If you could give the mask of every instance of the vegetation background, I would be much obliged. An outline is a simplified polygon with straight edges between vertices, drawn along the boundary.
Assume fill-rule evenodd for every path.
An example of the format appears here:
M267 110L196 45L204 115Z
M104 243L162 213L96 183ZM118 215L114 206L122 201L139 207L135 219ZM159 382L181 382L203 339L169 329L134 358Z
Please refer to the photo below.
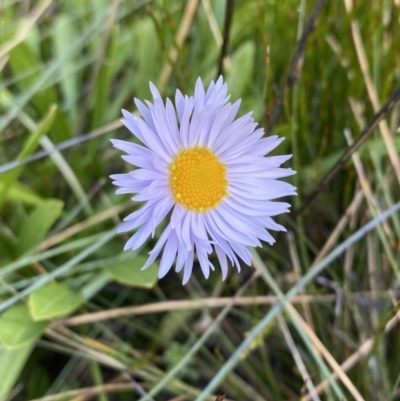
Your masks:
M186 0L0 0L0 400L214 400L226 393L226 400L400 400L400 335L398 306L400 269L400 215L394 208L398 207L400 175L399 94L382 110L380 124L371 124L380 108L392 95L400 80L400 0L339 1L307 0ZM127 235L116 235L115 228L123 217L138 207L126 196L116 196L108 176L129 168L110 145L109 138L133 139L119 121L121 107L134 111L133 98L150 99L149 80L155 83L163 95L172 97L177 87L191 95L198 75L207 84L218 75L220 62L233 101L242 97L241 115L253 109L256 121L286 139L276 152L295 155L289 163L299 172L291 180L298 188L299 196L289 200L297 212L277 219L290 230L276 235L277 243L254 252L254 268L243 267L241 274L232 270L224 283L216 270L207 281L198 270L185 287L174 272L157 282L155 265L143 273L139 270L152 242L138 252L122 252ZM351 152L323 187L318 184L364 129L364 144ZM307 197L316 189L318 195L311 203ZM389 208L391 217L382 215Z

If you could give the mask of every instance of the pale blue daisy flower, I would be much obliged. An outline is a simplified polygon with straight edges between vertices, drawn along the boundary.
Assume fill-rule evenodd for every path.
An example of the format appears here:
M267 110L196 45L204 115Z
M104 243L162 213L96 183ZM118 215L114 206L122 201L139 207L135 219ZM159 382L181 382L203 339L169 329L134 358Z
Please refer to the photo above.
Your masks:
M164 277L174 264L177 272L183 271L183 284L187 283L192 272L195 253L206 279L214 268L208 257L215 250L222 272L222 279L227 278L228 260L240 270L240 259L247 264L251 265L251 254L248 247L261 246L261 240L273 245L275 240L267 230L286 231L284 227L274 222L271 217L289 211L290 204L271 200L295 194L295 187L278 179L296 173L291 169L279 167L292 155L263 157L284 140L275 136L263 138L264 130L258 127L249 113L235 120L241 102L228 103L227 86L221 76L216 83L211 82L206 92L200 77L197 81L193 97L185 96L177 89L175 97L175 106L169 98L164 103L156 87L150 83L154 103L146 101L147 106L135 98L135 103L143 119L123 110L123 123L145 146L117 139L112 140L113 145L128 154L121 157L138 168L126 174L111 175L114 184L120 187L115 193L135 193L131 200L145 203L143 207L125 218L119 233L138 229L125 245L125 250L139 248L150 236L154 237L155 229L171 211L169 220L143 268L149 267L162 251L159 267L159 278Z

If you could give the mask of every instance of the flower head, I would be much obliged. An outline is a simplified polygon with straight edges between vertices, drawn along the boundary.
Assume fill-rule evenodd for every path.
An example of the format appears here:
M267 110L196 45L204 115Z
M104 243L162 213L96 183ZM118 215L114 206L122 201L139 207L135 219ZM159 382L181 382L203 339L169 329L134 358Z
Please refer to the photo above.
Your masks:
M143 145L116 139L112 140L113 145L127 154L121 157L138 168L126 174L111 175L114 184L120 187L116 193L133 193L132 201L145 202L143 207L126 217L119 231L124 232L139 228L125 245L125 249L136 249L155 233L155 229L168 214L172 212L168 222L143 268L149 267L163 250L159 268L159 277L164 277L174 264L177 272L183 270L183 284L188 281L192 272L194 256L196 252L203 274L207 278L214 267L207 256L214 250L220 263L223 279L227 276L228 260L240 270L240 259L250 266L251 254L247 247L261 246L260 240L273 244L275 240L266 229L285 231L284 227L274 222L271 217L288 211L289 203L271 201L277 198L295 194L295 187L276 179L294 174L293 170L279 167L292 155L263 157L283 141L274 135L263 139L264 129L257 129L250 113L235 120L241 102L228 103L227 86L220 77L216 83L211 82L206 92L200 77L196 84L194 97L183 96L177 89L175 99L175 107L169 98L165 104L155 86L149 84L155 103L146 102L148 107L136 98L135 103L143 119L123 110L123 123L140 141Z

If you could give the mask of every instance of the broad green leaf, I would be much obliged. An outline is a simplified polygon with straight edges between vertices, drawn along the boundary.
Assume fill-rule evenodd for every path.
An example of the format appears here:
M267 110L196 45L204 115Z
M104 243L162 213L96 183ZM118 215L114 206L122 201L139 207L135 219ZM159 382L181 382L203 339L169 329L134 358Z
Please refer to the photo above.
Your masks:
M36 148L39 142L40 138L47 133L53 124L56 115L57 109L57 105L51 105L46 115L36 128L27 139L24 144L23 148L20 152L16 158L16 160L20 160L31 154ZM8 193L14 184L17 180L25 165L22 165L11 170L2 175L0 179L1 183L0 190L1 188L0 197L0 207L4 201L7 197Z
M250 78L252 75L254 65L255 53L256 49L254 43L249 41L241 45L238 49L233 55L231 59L232 64L232 68L228 75L226 79L229 89L230 87L231 99L234 101L242 96L245 89L249 86L250 82Z
M120 261L105 268L106 270L116 281L136 287L151 288L156 284L158 273L158 266L154 263L145 270L141 270L141 268L146 262L147 258L139 255L134 258Z
M77 79L81 72L75 69L76 62L75 58L70 58L61 63L60 70L60 87L64 95L66 108L69 112L70 120L73 126L76 122L78 117L77 106L78 90ZM54 52L57 58L62 59L65 53L73 42L79 40L77 36L78 34L77 28L71 19L69 14L61 14L56 18L54 25L53 41L54 43Z
M109 102L108 92L103 89L111 87L112 72L113 72L117 48L117 44L119 32L118 26L114 26L112 30L108 43L106 52L104 56L104 60L101 65L94 87L93 94L91 98L93 112L91 124L91 129L97 128L106 122L105 118ZM92 145L93 151L97 152L96 147Z
M36 340L45 330L49 326L49 321L39 322L34 322L29 313L27 305L16 305L4 312L0 318L0 339L7 348L11 348L26 345Z
M159 79L160 66L163 60L159 42L157 38L156 28L150 18L146 18L137 21L132 27L133 31L132 43L135 43L135 51L133 52L133 56L138 67L137 71L132 77L135 84L135 93L138 98L148 98L150 92L149 85L149 81L155 82Z
M37 206L41 205L46 201L40 197L27 187L17 182L7 191L6 201L7 200L19 201L30 205ZM0 193L1 193L5 185L0 181Z
M43 239L50 228L54 223L61 213L63 206L63 201L53 199L46 202L42 205L36 208L28 217L23 224L19 233L19 239L18 248L19 254L22 254L39 244Z
M12 390L20 376L22 370L32 350L33 346L31 343L27 345L12 349L7 349L3 347L0 342L0 376L1 380L0 391L0 399L5 396Z
M44 68L41 61L27 42L22 42L9 52L10 58L9 63L13 73L17 78L17 84L20 89L25 92L30 90L36 85L37 80ZM58 96L54 86L35 91L31 99L31 103L41 116L45 114L48 108L53 104L58 104ZM54 138L58 141L67 140L70 136L70 129L66 117L62 111L58 111L55 117L54 126Z
M41 321L65 315L71 312L80 306L85 301L81 294L74 292L66 285L59 283L51 283L38 289L31 293L28 300L29 310L34 321Z

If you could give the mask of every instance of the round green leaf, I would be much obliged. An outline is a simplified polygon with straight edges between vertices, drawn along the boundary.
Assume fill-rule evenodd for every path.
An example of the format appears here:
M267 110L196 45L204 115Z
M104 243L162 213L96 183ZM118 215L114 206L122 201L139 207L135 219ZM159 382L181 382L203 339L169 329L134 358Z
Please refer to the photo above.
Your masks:
M0 317L0 338L3 344L8 348L17 347L28 344L39 338L48 326L50 322L33 322L26 305L18 305L10 308Z
M29 295L28 303L31 314L34 321L40 321L62 316L68 314L85 302L81 294L71 291L69 287L60 283L51 283L36 290Z
M136 258L119 261L105 268L106 270L116 281L136 287L151 288L156 284L158 275L158 269L157 265L153 263L146 270L140 270L147 260L148 259L142 256L134 256Z

